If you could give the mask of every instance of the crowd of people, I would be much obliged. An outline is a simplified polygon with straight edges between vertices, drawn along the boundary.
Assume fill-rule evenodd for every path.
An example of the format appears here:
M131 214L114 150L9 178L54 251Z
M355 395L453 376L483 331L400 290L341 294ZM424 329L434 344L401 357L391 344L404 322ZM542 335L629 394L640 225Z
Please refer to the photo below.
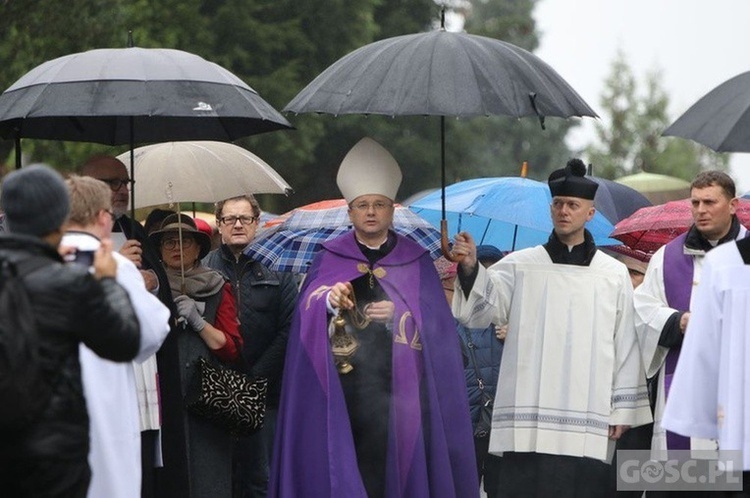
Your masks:
M750 242L736 216L737 202L734 181L722 171L703 172L694 179L690 192L694 222L688 231L650 255L621 246L597 248L585 224L594 217L597 183L588 178L582 161L573 159L549 175L553 229L546 244L505 254L462 231L454 237L450 253L434 261L424 247L392 230L394 207L402 176L397 160L375 140L363 138L343 158L335 181L347 203L352 230L323 244L304 276L274 271L244 253L258 232L261 207L252 194L218 201L215 211L219 245L202 221L168 209L155 209L143 225L128 215L131 182L124 164L112 156L94 155L67 179L46 165L26 166L7 175L0 186L2 269L18 267L32 305L44 408L13 429L0 428L0 494L16 497L393 497L467 498L485 493L489 497L616 497L616 449L650 449L658 461L677 449L746 449L744 361ZM200 359L268 381L264 424L254 434L238 436L184 406ZM750 471L749 447L743 468Z

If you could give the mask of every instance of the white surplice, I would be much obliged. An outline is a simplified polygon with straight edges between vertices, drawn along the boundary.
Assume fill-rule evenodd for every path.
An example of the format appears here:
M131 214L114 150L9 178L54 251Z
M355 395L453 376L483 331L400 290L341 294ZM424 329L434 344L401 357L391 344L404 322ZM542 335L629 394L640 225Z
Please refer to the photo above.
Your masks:
M664 413L663 424L669 430L686 436L718 439L720 450L743 450L743 468L750 471L750 396L750 276L750 266L744 264L736 244L732 241L714 249L705 257L702 280L694 292L691 315Z
M135 375L132 362L120 363L103 359L81 344L79 351L82 379L90 423L90 441L89 464L93 473L87 497L129 498L141 496L141 444L140 439L141 425ZM143 362L152 357L159 348L169 332L169 310L147 290L140 272L130 260L115 252L114 256L117 262L117 272L116 281L126 289L138 319L141 331L140 346L135 362ZM99 240L88 234L80 232L69 232L63 238L62 245L87 250L94 250L100 246Z
M635 322L641 353L648 378L658 374L656 400L654 412L654 428L652 442L652 452L655 459L665 460L667 447L666 432L661 423L665 404L665 379L664 370L669 349L658 344L664 325L676 310L668 305L664 282L664 260L665 246L662 246L652 257L641 285L634 292ZM693 258L693 274L692 285L694 290L700 281L705 252L683 248L684 252ZM716 442L706 439L694 438L691 442L691 448L697 450L716 450ZM737 238L745 237L746 232L745 227L741 227ZM690 309L692 306L694 293L691 293Z
M612 456L615 443L608 438L609 425L643 425L651 421L645 382L633 322L632 287L627 267L598 250L589 266L554 264L542 245L510 254L487 270L481 266L469 298L465 298L458 279L453 302L453 314L467 327L485 327L492 323L509 326L505 343L494 406L490 446L490 453L501 454L506 451L542 453L592 458L608 462Z

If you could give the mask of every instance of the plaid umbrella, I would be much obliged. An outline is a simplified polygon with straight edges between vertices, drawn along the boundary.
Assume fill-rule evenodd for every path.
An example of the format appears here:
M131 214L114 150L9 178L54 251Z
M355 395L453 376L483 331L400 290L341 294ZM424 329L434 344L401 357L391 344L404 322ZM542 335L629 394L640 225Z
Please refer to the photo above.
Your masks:
M610 236L622 242L630 248L648 253L652 253L681 234L688 230L693 223L690 198L642 208L629 217L618 222ZM736 213L740 222L746 227L750 226L750 200L740 198Z
M316 203L298 208L266 223L255 239L245 251L247 255L274 270L298 273L305 273L322 244L351 230L347 204L343 198ZM429 251L433 260L440 256L440 234L438 230L414 213L402 206L396 204L393 227L396 232L413 240Z

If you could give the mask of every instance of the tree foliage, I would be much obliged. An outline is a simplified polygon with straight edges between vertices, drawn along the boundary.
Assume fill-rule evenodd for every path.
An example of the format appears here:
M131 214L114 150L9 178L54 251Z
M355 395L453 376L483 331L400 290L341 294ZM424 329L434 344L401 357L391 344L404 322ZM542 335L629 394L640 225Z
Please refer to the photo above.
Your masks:
M601 97L602 121L595 124L597 141L586 146L586 155L589 162L593 164L595 175L607 178L615 178L643 171L674 176L690 181L698 172L708 169L727 170L729 157L720 155L700 145L684 139L660 136L662 132L672 121L668 114L669 97L661 85L660 71L656 70L646 75L645 88L641 93L635 77L624 55L620 51L613 62L611 71L605 82L605 89Z
M440 16L440 6L431 0L171 0L98 0L38 1L3 0L0 18L0 60L5 61L0 83L4 89L36 65L50 59L95 48L127 46L127 33L132 30L135 46L173 48L195 53L232 71L277 109L281 109L307 84L332 63L354 49L380 39L433 29ZM382 142L403 166L404 180L400 193L403 198L416 191L437 186L440 178L440 120L436 117L414 117L290 115L295 130L262 134L237 141L270 163L296 190L294 197L263 196L264 208L277 212L323 198L340 196L334 181L337 167L348 149L365 134ZM547 119L547 131L541 131L538 121L530 118L518 121L504 117L464 119L446 118L446 154L449 182L480 176L518 175L522 161L530 161L532 177L543 178L570 156L563 139L574 121ZM465 29L470 33L497 38L533 51L539 43L531 14L536 0L472 0L448 5L466 17ZM126 147L109 147L95 144L23 140L23 150L29 161L44 161L62 169L73 169L93 152L121 153ZM0 141L0 160L11 157L13 143Z

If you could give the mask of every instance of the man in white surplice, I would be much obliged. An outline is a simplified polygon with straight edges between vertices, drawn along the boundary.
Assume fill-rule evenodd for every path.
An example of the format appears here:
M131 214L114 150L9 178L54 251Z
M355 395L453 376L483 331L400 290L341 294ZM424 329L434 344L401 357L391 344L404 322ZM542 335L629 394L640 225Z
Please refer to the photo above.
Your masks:
M575 158L564 168L551 173L548 182L553 197L551 211L554 230L546 244L512 253L487 270L477 264L475 243L468 233L456 235L453 254L462 258L453 301L453 314L466 326L485 327L490 323L509 325L494 407L489 452L503 455L499 486L509 495L554 496L603 496L615 489L609 465L616 441L627 428L651 422L645 380L633 323L632 287L626 266L598 250L584 224L594 216L593 199L598 185L585 177L585 165Z
M642 284L634 293L635 322L647 377L656 376L656 396L652 450L654 458L666 460L666 449L716 450L716 442L696 439L691 440L665 430L661 423L665 402L668 397L685 332L691 316L693 290L702 277L702 267L705 254L721 243L745 237L746 231L737 220L735 212L738 201L735 196L735 183L726 173L718 171L705 171L696 176L691 185L692 214L694 222L690 229L658 250L651 259Z
M141 496L141 440L139 403L134 366L130 363L115 363L101 358L81 344L79 351L84 392L90 421L90 439L89 462L92 472L92 477L87 497L129 498ZM109 237L114 222L110 189L105 183L90 177L72 176L66 181L70 195L71 209L68 229L60 245L75 248L78 254L97 250L102 239ZM139 364L150 358L160 347L169 332L169 310L147 288L139 270L130 260L118 253L112 253L117 262L117 282L125 288L138 318L141 330L141 343L135 362Z
M727 243L710 252L705 258L701 282L694 293L692 311L663 420L663 425L671 431L687 436L718 439L720 450L743 450L744 490L748 491L747 473L750 469L750 418L750 364L747 360L750 354L750 237L732 243Z

